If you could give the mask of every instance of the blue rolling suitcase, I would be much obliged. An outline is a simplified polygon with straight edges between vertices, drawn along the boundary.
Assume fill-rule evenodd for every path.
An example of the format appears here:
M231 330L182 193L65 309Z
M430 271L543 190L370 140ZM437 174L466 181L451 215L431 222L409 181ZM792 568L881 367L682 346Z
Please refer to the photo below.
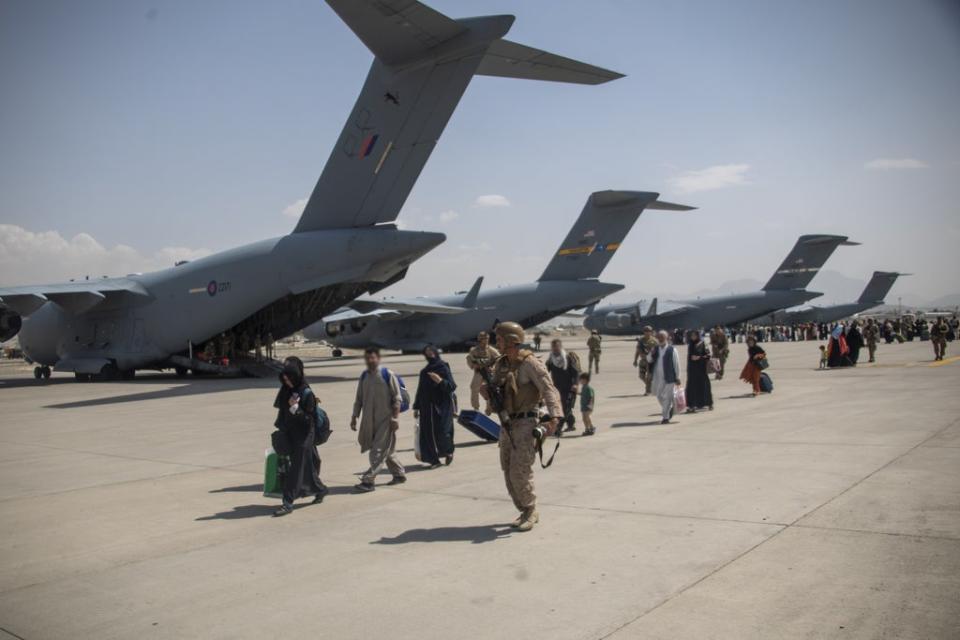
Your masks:
M760 379L760 388L762 392L767 393L773 393L773 384L772 380L769 375L765 372L761 372Z
M461 410L457 417L457 422L472 433L482 439L489 441L499 441L500 427L494 420L480 412L472 410Z

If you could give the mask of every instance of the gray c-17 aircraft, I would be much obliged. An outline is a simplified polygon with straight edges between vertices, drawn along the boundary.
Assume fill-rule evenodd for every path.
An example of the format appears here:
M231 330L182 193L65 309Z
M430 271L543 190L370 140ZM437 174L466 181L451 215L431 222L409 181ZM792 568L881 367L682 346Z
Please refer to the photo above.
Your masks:
M502 39L514 22L514 16L498 15L454 20L412 0L326 0L330 6L375 56L359 97L293 232L148 274L36 286L0 288L0 322L7 340L19 331L20 344L37 377L49 377L51 368L75 373L79 379L129 377L137 369L175 367L179 374L201 366L193 351L224 333L241 338L288 336L365 293L375 292L403 278L410 264L446 239L443 234L400 230L393 223L474 74L598 85L622 75Z
M644 326L649 325L656 329L695 328L737 325L778 310L798 305L822 295L805 289L837 247L857 245L845 236L831 235L804 235L799 238L791 251L763 288L757 292L716 296L680 301L678 307L658 313L656 298L645 311L640 303L616 304L590 310L584 322L586 328L612 335L633 335L641 333Z
M769 318L769 324L788 325L804 323L830 323L835 322L884 304L886 296L898 278L907 274L896 272L875 271L862 293L856 302L821 306L813 306L791 310L787 309L775 312Z
M624 285L599 282L598 278L644 209L686 211L694 208L660 201L658 192L601 191L591 194L576 222L538 280L533 283L503 287L481 293L482 276L466 294L441 297L429 297L406 300L386 299L380 309L374 300L358 300L364 307L353 305L307 328L304 332L306 338L325 340L336 347L335 356L344 348L363 348L371 346L408 351L417 351L430 344L447 349L461 348L473 342L480 331L490 330L498 320L513 320L528 328L573 310L594 304L605 296L622 289ZM388 305L423 304L423 310L406 312Z

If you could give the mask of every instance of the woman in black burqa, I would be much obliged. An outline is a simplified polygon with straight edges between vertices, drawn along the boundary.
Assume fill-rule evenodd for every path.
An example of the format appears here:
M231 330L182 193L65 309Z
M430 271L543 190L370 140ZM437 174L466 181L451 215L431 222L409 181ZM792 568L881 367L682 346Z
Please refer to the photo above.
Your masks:
M418 442L421 461L429 465L432 470L441 466L441 457L448 466L453 460L454 448L453 425L456 408L455 390L456 386L449 365L440 358L438 351L434 346L429 346L424 349L423 354L427 362L426 366L421 370L413 407L415 418L419 419L419 427Z
M707 408L713 410L713 403L712 390L707 368L710 358L710 354L700 336L699 331L690 331L687 355L687 380L685 392L688 413L693 413L698 409Z
M313 504L322 502L328 490L319 477L320 459L314 442L317 398L305 380L302 362L298 358L292 357L284 361L284 366L280 375L281 385L274 403L278 411L275 425L280 435L274 439L274 447L278 454L290 456L290 466L284 478L283 504L273 515L280 516L291 514L294 500L301 497L314 496Z

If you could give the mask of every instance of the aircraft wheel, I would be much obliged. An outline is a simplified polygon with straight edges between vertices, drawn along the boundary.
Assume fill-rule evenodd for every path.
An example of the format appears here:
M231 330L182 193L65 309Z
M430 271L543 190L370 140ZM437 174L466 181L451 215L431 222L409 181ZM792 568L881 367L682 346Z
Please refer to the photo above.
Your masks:
M332 356L336 358L342 357L343 353L342 350L337 348L332 350Z
M119 371L115 365L111 363L103 366L101 370L99 375L99 379L106 381L116 380L119 376Z
M80 382L88 382L92 379L90 374L75 372L75 379Z
M135 371L136 370L132 369L122 371L120 375L123 380L133 380L135 377Z
M43 366L41 372L44 379L48 379L52 376L52 372L49 366Z
M42 369L40 366L36 366L33 371L34 377L38 380L42 378Z
M175 373L177 377L182 378L186 376L188 372L188 370L186 367L178 366L176 367L175 368Z

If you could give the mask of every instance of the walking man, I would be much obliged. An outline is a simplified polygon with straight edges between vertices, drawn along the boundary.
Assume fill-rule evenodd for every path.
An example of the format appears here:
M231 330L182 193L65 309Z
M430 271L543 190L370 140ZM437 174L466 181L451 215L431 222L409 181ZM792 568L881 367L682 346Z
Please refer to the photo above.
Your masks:
M872 318L868 320L863 332L863 337L867 346L869 355L869 362L874 364L877 347L880 337L880 332L879 325Z
M675 347L669 343L669 337L666 331L661 330L657 334L657 347L646 357L653 371L652 387L661 406L662 412L661 424L669 424L674 412L674 396L675 388L681 388L681 373L679 356Z
M581 371L580 359L573 352L569 353L564 350L560 339L554 339L551 343L551 351L547 359L546 367L550 375L553 385L559 393L564 424L563 431L574 431L576 423L574 410L578 389L578 382ZM562 433L558 428L557 434Z
M561 414L560 397L546 368L533 353L520 347L524 340L524 329L516 322L501 322L496 329L497 346L502 354L493 367L492 382L500 389L505 405L502 410L509 418L509 423L501 429L499 445L500 460L507 490L520 515L512 525L517 531L530 531L539 520L533 478L533 466L536 459L536 441L533 430L539 426L539 404L544 403L550 420L545 424L549 435L557 428L558 418Z
M588 373L594 372L599 375L599 364L601 353L601 345L602 339L597 330L593 330L587 341L588 355Z
M653 335L653 328L648 325L643 327L643 335L637 341L633 364L637 367L640 379L644 382L645 390L644 396L651 394L652 374L652 370L646 357L657 347L657 342Z
M485 331L481 331L477 337L477 345L470 349L466 358L467 365L473 372L470 387L470 398L471 406L475 411L479 410L480 390L483 384L483 378L480 372L484 369L489 369L500 355L497 349L489 345L489 334ZM489 403L486 403L485 414L490 415Z
M406 482L405 470L395 455L396 433L399 427L399 416L402 400L398 379L389 369L380 366L380 350L372 347L366 349L364 355L366 369L360 377L350 425L352 430L358 431L358 420L362 417L359 427L358 440L362 452L369 452L370 467L363 475L360 483L355 486L356 490L364 493L374 491L375 478L385 464L393 476L389 486Z
M935 355L935 360L939 361L944 360L947 342L947 335L950 329L941 315L929 330L930 339L933 344Z
M720 364L719 368L715 376L715 380L722 380L725 369L725 364L729 356L729 341L722 326L717 325L710 335L711 354L713 358L718 359Z

